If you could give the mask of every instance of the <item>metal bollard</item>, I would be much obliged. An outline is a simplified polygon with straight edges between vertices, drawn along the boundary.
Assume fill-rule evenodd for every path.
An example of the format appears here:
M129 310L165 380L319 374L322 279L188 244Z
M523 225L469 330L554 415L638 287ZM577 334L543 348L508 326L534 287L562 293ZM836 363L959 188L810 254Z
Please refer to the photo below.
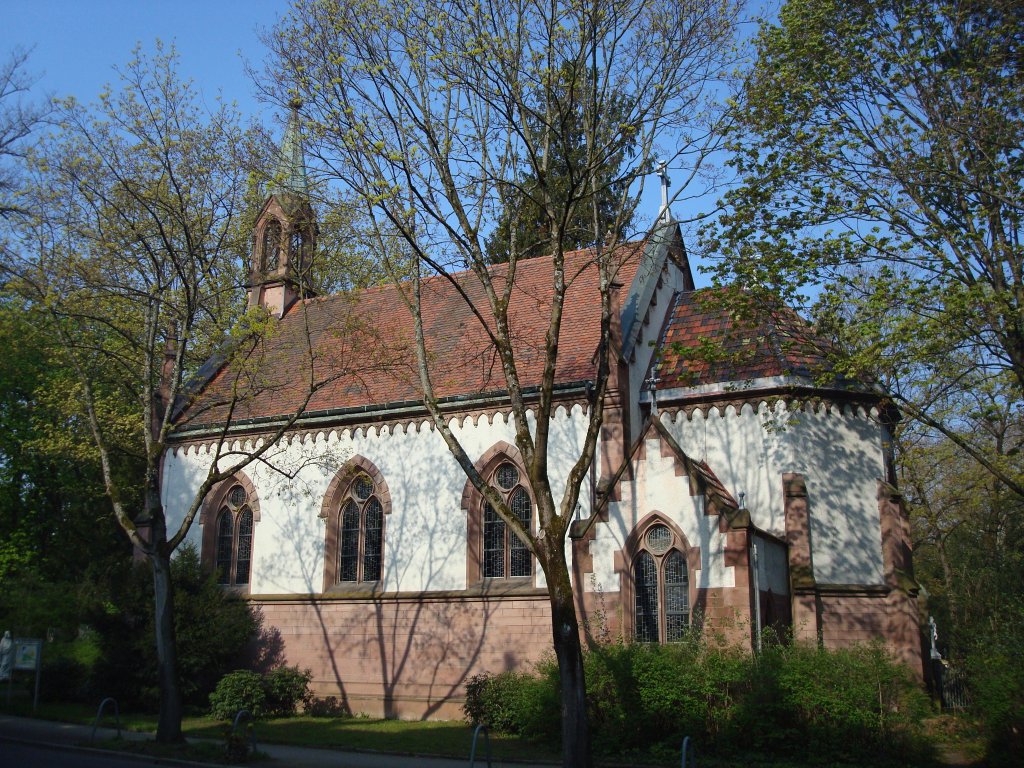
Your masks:
M489 731L486 725L480 724L475 728L473 738L470 759L470 768L474 768L475 762L477 742L481 730L485 736L486 748L487 767L491 768L491 754L489 738Z
M118 705L115 699L111 697L107 697L102 700L99 706L92 731L90 743L94 742L97 729L105 708L108 703L112 704L114 709L117 731L117 738L121 740L121 728Z

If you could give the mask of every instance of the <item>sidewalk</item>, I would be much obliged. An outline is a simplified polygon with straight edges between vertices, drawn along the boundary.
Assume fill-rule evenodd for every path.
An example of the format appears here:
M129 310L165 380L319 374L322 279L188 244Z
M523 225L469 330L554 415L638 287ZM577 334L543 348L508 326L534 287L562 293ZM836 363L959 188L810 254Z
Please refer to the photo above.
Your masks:
M363 752L351 752L342 750L305 748L258 743L258 750L269 758L249 764L262 765L274 764L291 768L403 768L414 766L425 768L466 768L469 764L468 752L463 760ZM71 724L4 715L0 715L0 765L4 764L4 741L34 743L67 750L88 749L93 730L91 726ZM495 759L491 762L492 768L541 768L543 766ZM96 730L96 739L100 741L116 738L117 729L102 727ZM122 739L139 740L152 738L152 734L121 731ZM487 765L484 746L481 742L475 764L482 768ZM199 765L182 761L153 760L165 765ZM551 768L550 763L543 768Z

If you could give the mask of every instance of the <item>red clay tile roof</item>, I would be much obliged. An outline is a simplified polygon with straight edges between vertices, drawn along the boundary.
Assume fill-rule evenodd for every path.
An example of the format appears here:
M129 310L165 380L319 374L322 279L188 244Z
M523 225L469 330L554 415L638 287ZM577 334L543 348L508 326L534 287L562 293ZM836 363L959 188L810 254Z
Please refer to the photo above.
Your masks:
M759 312L756 320L735 319L720 289L705 289L678 294L661 339L662 352L658 366L658 389L681 388L727 382L740 382L769 377L786 376L815 377L827 370L825 348L820 339L815 338L809 326L793 312L785 308Z
M218 372L184 415L191 425L223 423L236 381L256 395L235 400L231 421L285 416L299 408L312 380L320 384L306 408L306 413L422 400L415 355L413 319L394 284L356 292L315 298L296 303L277 324L274 334L251 353L244 366L235 361ZM478 320L447 278L435 276L422 282L423 324L436 396L442 398L504 391L507 387L496 351ZM594 376L594 355L599 337L600 297L593 250L581 250L566 254L567 291L559 342L555 384L584 381ZM539 385L543 368L544 342L552 293L552 258L537 258L519 263L508 315L522 386ZM635 277L645 242L623 244L617 252L618 281L629 287ZM472 302L483 307L482 315L489 317L482 285L471 272L451 275ZM499 290L508 268L501 264L491 269Z

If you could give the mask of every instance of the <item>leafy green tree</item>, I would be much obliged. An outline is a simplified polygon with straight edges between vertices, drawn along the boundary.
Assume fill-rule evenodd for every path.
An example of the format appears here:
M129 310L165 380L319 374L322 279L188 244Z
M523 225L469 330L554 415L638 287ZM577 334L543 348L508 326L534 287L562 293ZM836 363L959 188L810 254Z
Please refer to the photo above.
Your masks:
M224 674L245 665L250 645L260 629L260 619L242 597L219 586L215 574L203 572L194 546L182 546L171 565L174 594L174 614L175 634L181 646L179 661L184 702L194 706L204 706L210 693ZM153 581L145 566L124 562L121 578L116 581L110 599L93 607L87 618L96 631L102 653L94 672L93 688L126 704L149 708L159 703L159 687L155 685L158 662L156 653L153 602Z
M798 304L811 287L822 289L818 314L844 354L834 357L834 371L858 378L884 381L905 413L943 433L1015 494L1024 495L1019 464L993 453L966 428L959 393L1000 388L1009 403L1020 403L1024 389L1024 253L1020 221L1024 210L1024 73L1019 52L1024 34L1024 9L1014 1L884 0L872 3L837 0L788 0L775 24L764 24L756 39L757 61L738 97L731 145L740 185L725 197L725 209L705 245L722 255L718 277L739 283L750 294Z
M114 560L125 557L127 543L118 535L105 498L98 460L85 425L68 403L73 401L73 375L57 365L45 327L45 317L25 310L21 301L9 293L0 296L0 344L6 352L0 360L0 579L6 583L19 576L67 584L80 581L84 573L102 574ZM114 458L113 471L122 476L138 471L137 452L119 452Z
M91 438L112 515L135 548L148 558L153 578L154 634L160 702L157 741L181 740L182 682L175 624L172 555L184 539L210 490L255 459L271 460L276 440L292 425L316 389L309 355L308 392L291 418L259 445L226 441L237 405L268 385L259 374L263 338L273 331L273 321L261 310L241 316L244 293L243 264L252 236L240 227L249 168L256 167L253 136L240 128L236 112L221 103L211 112L202 107L196 88L176 75L176 55L159 45L153 59L139 53L121 72L121 91L107 90L92 108L70 101L61 106L58 129L33 154L26 194L33 215L20 224L19 239L3 269L6 277L32 309L46 316L58 368L68 373L66 396ZM182 520L167 520L160 496L160 470L177 417L194 392L195 376L210 376L202 367L216 352L220 361L236 360L221 406L228 414L215 422L219 438L210 464ZM139 470L127 478L116 471L119 454L135 450Z
M709 83L728 66L737 10L732 3L617 0L600 3L559 0L543 4L493 1L472 4L377 0L301 0L268 38L271 54L262 90L283 100L299 97L320 169L363 201L390 279L395 280L415 325L418 371L423 400L437 431L474 486L535 556L545 575L552 618L552 639L560 675L563 765L588 766L592 763L579 626L566 556L566 537L600 434L611 359L613 288L622 251L616 247L656 152L669 162L704 159L714 142L716 113L708 107ZM451 427L435 391L436 372L422 332L419 285L427 277L450 281L491 343L503 374L520 451L537 506L537 531L527 528L479 473ZM596 244L592 265L600 281L600 340L595 351L594 390L584 439L563 487L555 489L548 474L550 421L555 407L555 375L566 291L575 276L566 265L565 253L581 242ZM520 261L535 255L538 241L553 260L544 348L518 352L509 311ZM493 271L487 240L506 210L528 200L537 209L513 213L538 240L520 243L518 226L509 226L506 265ZM535 385L520 375L526 353L542 371ZM602 210L604 190L623 191L613 210ZM389 257L396 252L404 257L399 269Z

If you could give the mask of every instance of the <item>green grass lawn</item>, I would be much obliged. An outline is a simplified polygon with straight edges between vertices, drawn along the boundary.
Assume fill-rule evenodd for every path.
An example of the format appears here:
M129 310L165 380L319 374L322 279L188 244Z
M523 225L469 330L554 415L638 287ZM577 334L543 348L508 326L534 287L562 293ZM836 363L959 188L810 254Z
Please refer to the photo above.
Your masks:
M329 748L468 758L471 747L473 730L467 723L459 721L433 721L427 722L371 719L359 717L338 718L298 716L261 721L255 723L255 736L258 744L279 744L318 748ZM495 734L491 736L491 754L496 758L514 758L530 761L557 761L558 755L539 745L518 737ZM25 706L14 707L14 714L89 725L94 724L96 708L73 704L41 704L35 715ZM231 724L204 716L189 716L182 721L186 737L212 740L223 744ZM129 731L154 732L157 724L157 716L123 711L120 718L122 728ZM115 722L112 711L108 708L100 725L112 728ZM477 749L483 755L483 742Z
M256 722L255 735L259 745L272 744L450 757L468 759L473 731L469 725L461 721L419 722L373 719L358 717L337 718L300 716ZM225 740L231 724L204 716L189 716L182 722L186 737L210 741L186 748L158 747L152 743L106 742L98 746L150 754L156 757L172 757L213 762L223 756ZM979 758L976 744L966 736L975 733L967 720L945 717L933 719L928 729L931 743L948 745L967 758L963 763L970 764ZM521 738L494 734L491 738L491 753L496 758L510 758L531 762L558 762L559 755L541 745ZM92 725L96 714L95 707L70 704L43 704L34 715L26 703L14 706L12 713L48 719ZM814 762L797 763L779 760L769 755L755 753L723 759L699 755L701 768L805 768ZM605 764L672 766L679 765L679 755L663 750L650 754L626 755L611 759ZM128 731L154 732L158 721L155 715L127 712L121 714L121 727ZM100 725L112 727L115 719L108 713ZM853 768L853 764L830 762L834 768ZM478 755L482 755L483 744L478 747ZM921 766L937 765L929 761Z

